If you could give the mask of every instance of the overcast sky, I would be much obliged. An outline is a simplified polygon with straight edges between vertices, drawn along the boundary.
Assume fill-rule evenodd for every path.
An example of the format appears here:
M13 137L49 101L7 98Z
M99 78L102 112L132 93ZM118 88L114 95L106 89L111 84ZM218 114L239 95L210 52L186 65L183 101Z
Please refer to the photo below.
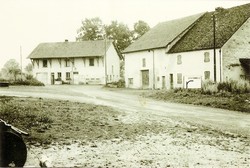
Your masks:
M0 0L0 22L1 26L0 33L0 68L2 68L5 62L12 58L17 60L20 64L20 46L22 46L22 57L23 67L25 67L30 61L26 58L39 43L44 42L59 42L67 39L70 41L75 41L76 33L77 29L81 26L81 21L87 18L99 17L103 22L104 24L108 24L113 20L127 24L132 29L134 23L141 19L152 27L156 25L157 23L203 12L212 11L217 7L222 7L227 8L244 4L250 3L250 0Z

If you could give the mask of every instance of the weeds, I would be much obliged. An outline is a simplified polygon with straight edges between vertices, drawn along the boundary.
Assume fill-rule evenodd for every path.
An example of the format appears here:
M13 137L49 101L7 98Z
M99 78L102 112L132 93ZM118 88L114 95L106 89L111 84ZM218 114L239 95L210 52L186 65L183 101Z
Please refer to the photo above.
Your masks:
M32 79L20 80L12 81L11 80L10 85L21 85L36 86L44 86L44 84L36 79L34 78L30 78Z
M202 86L201 91L203 94L207 94L210 95L214 94L218 92L218 84L215 83L211 81L206 81L202 83Z
M231 80L230 81L224 82L219 83L217 87L218 89L218 91L223 92L229 92L238 94L241 93L250 93L250 83L244 80L237 81Z
M29 127L45 124L52 123L52 119L50 118L48 114L42 111L37 111L32 105L26 106L22 105L23 102L21 101L18 103L13 103L12 100L14 98L10 97L2 96L0 98L0 107L1 105L0 113L1 119L5 120L8 123L21 126L24 128L31 128Z
M180 103L199 105L219 108L232 110L246 112L250 112L250 84L246 81L232 81L220 83L216 84L211 81L203 82L201 89L190 89L176 88L172 90L167 90L155 91L144 95L144 96L156 99Z

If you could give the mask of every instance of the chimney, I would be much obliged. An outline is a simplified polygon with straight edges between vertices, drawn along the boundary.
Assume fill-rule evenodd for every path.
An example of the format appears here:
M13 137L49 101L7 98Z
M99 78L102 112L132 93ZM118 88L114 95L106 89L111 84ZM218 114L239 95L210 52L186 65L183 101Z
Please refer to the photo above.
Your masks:
M68 39L65 39L65 42L68 42Z

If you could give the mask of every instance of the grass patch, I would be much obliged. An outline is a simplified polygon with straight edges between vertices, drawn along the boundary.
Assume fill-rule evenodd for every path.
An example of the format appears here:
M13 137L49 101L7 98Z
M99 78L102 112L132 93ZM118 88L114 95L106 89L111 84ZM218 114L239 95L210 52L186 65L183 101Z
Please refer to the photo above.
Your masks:
M26 142L29 144L39 144L46 145L53 142L64 143L68 143L68 140L79 140L83 142L90 142L98 140L105 140L119 138L132 140L137 136L149 133L149 132L158 133L164 130L162 126L156 123L142 123L124 124L119 117L126 115L109 107L67 101L32 98L22 98L1 96L0 99L0 115L2 119L16 127L31 134L29 137L24 137Z
M244 112L250 112L250 93L246 93L238 94L227 92L213 92L215 93L209 92L209 94L205 94L202 90L196 89L198 90L175 89L173 90L166 90L156 91L144 93L144 95L143 96L155 99L173 102L189 104L206 106L225 109Z

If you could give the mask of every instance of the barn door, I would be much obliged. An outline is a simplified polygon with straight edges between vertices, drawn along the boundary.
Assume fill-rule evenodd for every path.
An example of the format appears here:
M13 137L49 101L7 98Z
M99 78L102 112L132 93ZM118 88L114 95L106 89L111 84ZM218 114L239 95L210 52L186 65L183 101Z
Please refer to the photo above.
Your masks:
M149 86L149 70L142 70L141 73L142 71L141 75L142 73L142 87L144 88L148 88Z

